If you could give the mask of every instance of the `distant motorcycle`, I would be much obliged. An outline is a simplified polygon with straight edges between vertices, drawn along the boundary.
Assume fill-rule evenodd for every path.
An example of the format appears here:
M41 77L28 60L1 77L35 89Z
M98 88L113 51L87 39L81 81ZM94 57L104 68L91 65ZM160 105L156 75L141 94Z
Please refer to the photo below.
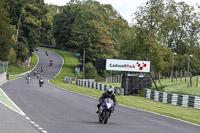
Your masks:
M45 52L48 57L48 51L45 51Z
M44 68L45 67L41 67L41 72L43 72Z
M34 77L36 74L36 70L34 70L33 73Z
M40 78L39 81L39 86L41 87L42 86L44 82L43 78Z
M113 114L114 108L114 104L111 98L106 98L103 103L101 107L100 106L100 110L98 114L98 118L100 123L104 122L102 123L107 124L107 122L111 115L112 112Z
M50 61L50 66L54 65L53 64L53 61L51 59Z
M38 73L37 76L38 80L40 77L40 73Z
M31 77L29 76L25 79L27 79L27 84L29 84L31 79Z

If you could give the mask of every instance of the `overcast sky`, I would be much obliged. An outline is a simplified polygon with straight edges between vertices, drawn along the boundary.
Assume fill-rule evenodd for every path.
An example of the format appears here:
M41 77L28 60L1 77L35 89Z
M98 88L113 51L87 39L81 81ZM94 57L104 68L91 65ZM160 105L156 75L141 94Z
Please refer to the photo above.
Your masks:
M132 15L135 12L137 7L141 6L147 2L147 0L95 0L98 1L102 4L111 4L117 11L118 12L122 15L121 16L129 22L130 25L132 18L131 14ZM50 4L50 3L56 5L64 5L70 1L71 0L44 0L44 2ZM200 6L200 0L174 0L177 2L183 1L190 5L195 5L197 2Z

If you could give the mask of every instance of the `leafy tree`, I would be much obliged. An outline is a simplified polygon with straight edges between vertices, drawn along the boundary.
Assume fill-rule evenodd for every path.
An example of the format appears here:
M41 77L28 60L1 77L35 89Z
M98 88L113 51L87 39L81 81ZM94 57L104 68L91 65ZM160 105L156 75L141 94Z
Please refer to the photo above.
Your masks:
M176 2L172 2L167 5L171 8L168 8L169 12L169 14L175 18L174 25L174 26L169 33L168 46L176 52L182 55L188 52L188 51L186 50L190 48L188 47L199 46L199 42L200 24L199 20L200 18L198 14L194 11L194 7L186 4L185 2L175 3Z
M13 29L11 25L10 24L11 20L10 20L8 12L4 9L4 3L2 2L0 2L0 21L1 19L0 24L0 60L8 60L9 58L9 54L11 47L11 43L12 43L11 41Z
M10 14L11 20L12 18L11 24L15 27L16 31L14 35L13 36L14 40L16 40L14 44L17 46L13 46L15 49L17 55L17 59L21 59L23 60L26 58L23 56L29 56L33 52L34 48L38 46L40 42L42 43L51 44L52 38L51 40L52 34L51 35L52 27L47 19L47 15L48 11L46 8L43 0L34 0L30 1L24 0L11 0L9 1L3 0L5 3L5 7ZM23 52L20 48L28 50L28 52L23 53Z
M167 28L166 27L170 28L171 24L170 26L169 20L170 18L171 17L166 14L166 5L164 4L164 0L150 0L143 6L139 7L136 13L135 14L135 23L133 24L133 28L135 32L136 33L130 32L132 37L126 41L130 44L126 44L129 45L133 45L129 47L126 48L132 48L132 54L127 55L131 57L128 58L143 60L147 60L151 61L151 66L152 70L157 71L162 71L164 70L166 65L169 60L166 55L170 55L169 54L171 51L166 47L165 37L169 36L166 33L167 30L163 30Z
M57 14L59 15L54 16L53 23L54 21L54 36L59 47L60 46L64 46L70 48L72 48L78 51L82 54L83 54L83 49L86 48L86 61L90 61L95 62L96 58L112 58L112 57L117 55L116 47L112 29L104 23L104 18L98 9L98 6L102 6L97 2L93 1L88 1L84 2L80 2L72 3L67 4L63 10L63 13Z

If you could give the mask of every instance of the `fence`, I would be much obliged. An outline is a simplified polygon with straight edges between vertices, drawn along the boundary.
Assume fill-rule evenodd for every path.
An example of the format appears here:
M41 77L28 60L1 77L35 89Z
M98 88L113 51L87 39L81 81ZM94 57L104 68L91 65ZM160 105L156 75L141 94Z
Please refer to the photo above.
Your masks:
M7 72L8 64L10 62L5 61L1 61L0 59L0 74L6 72Z
M171 94L169 93L156 91L148 89L145 89L145 97L149 99L156 100L154 101L159 101L164 103L168 103L170 104L182 106L187 107L192 107L198 109L200 109L200 97L196 96L183 95L177 94Z
M76 84L77 85L85 87L92 88L98 90L105 91L110 87L113 89L115 94L121 95L122 91L121 92L122 89L121 88L110 85L106 85L101 83L90 81L89 82L86 78L86 80L82 79L77 79L75 80Z
M188 82L190 87L194 86L198 87L198 81L199 83L198 74L195 78L197 79L194 79L194 78L191 72L190 73L188 78L188 73L186 72L179 72L175 71L177 72L173 73L173 78L172 76L169 72L168 74L156 73L152 72L152 74L155 80L158 80L160 83L161 81L159 80L163 79L170 79L171 82L178 82L182 83L180 82L186 82L184 83Z
M122 79L122 74L120 75L115 75L108 77L106 77L106 83L121 83Z

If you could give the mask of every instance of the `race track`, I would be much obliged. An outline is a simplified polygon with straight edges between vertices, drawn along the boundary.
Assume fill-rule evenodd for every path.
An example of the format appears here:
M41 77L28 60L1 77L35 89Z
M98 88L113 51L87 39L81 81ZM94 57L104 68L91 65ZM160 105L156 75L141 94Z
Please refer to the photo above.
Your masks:
M76 93L56 87L48 83L48 80L54 77L59 71L62 65L62 58L58 55L52 52L49 52L49 56L46 56L44 50L40 50L35 53L39 56L39 62L35 70L40 70L40 66L44 66L44 72L42 72L42 77L43 75L45 81L44 86L40 87L37 78L31 74L31 80L30 84L27 84L25 78L23 78L5 83L1 87L6 93L19 107L27 116L44 130L38 130L37 126L29 125L27 120L20 121L26 127L30 129L30 133L46 131L49 133L200 133L200 126L195 125L174 119L169 118L155 114L126 107L117 105L114 113L108 121L108 124L102 124L98 123L96 111L96 105L98 102L98 100L81 94ZM5 128L0 126L3 130L0 129L0 133L21 133L16 130L11 130L7 132ZM49 64L49 60L53 59L54 63L52 67ZM2 115L1 118L3 117L7 117ZM0 110L1 113L1 107Z

